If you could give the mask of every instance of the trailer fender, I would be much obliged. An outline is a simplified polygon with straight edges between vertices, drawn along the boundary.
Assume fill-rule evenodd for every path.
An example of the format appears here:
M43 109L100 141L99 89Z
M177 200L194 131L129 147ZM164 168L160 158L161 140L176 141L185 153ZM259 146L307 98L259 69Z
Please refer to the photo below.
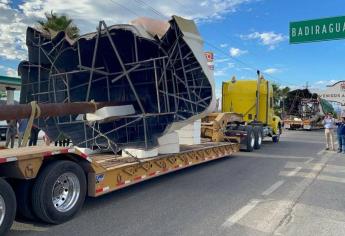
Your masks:
M82 152L77 148L71 147L73 148L65 148L55 151L44 152L32 155L29 155L24 158L11 157L6 159L7 162L0 165L0 170L3 176L10 178L25 179L34 179L37 175L42 167L47 163L53 160L70 160L76 162L81 165L84 171L90 171L94 170L95 166L91 165L92 159L86 154ZM4 161L0 158L3 163Z

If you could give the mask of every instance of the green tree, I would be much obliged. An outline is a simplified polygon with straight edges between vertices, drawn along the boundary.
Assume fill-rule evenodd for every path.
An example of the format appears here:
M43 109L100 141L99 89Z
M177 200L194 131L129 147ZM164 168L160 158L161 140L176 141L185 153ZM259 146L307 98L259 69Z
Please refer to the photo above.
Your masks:
M6 98L6 92L0 91L0 99L4 98L5 96Z
M68 17L69 16L63 15L58 15L52 11L49 13L45 13L46 20L38 21L39 27L39 28L44 30L48 32L52 38L55 37L58 32L63 31L67 34L69 38L74 39L78 37L79 35L79 28L75 25L73 24L73 20Z
M282 112L282 108L281 103L283 103L284 98L286 97L288 92L290 92L290 88L288 87L282 87L278 84L274 83L272 83L273 91L273 105L274 111L276 115L281 116Z

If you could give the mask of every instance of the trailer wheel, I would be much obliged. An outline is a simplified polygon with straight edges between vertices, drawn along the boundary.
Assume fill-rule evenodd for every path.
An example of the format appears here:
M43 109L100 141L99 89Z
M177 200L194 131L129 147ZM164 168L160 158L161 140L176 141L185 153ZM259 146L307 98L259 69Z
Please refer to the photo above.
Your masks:
M45 222L55 224L59 224L70 220L81 208L84 202L86 193L86 178L83 169L77 164L71 161L55 161L44 168L42 172L39 175L33 187L32 196L32 205L36 216Z
M254 130L255 140L254 149L260 149L262 144L263 138L263 131L261 127L257 126L253 128L255 129Z
M0 235L4 235L8 232L12 225L15 217L16 207L16 200L14 192L9 184L4 180L0 178Z
M247 137L245 142L246 146L246 147L245 151L250 152L252 152L254 150L255 142L255 136L254 131L252 127L253 126L247 126L246 129Z

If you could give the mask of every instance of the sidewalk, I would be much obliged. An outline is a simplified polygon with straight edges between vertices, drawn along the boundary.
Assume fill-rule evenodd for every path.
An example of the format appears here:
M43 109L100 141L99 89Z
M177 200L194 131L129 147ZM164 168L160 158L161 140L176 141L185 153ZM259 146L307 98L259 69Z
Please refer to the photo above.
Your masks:
M332 152L325 152L319 159L315 159L309 164L309 168L314 168L311 173L315 174L316 178L313 179L310 184L299 198L289 214L281 223L280 225L274 233L274 235L328 235L345 235L345 154L340 154ZM321 163L323 158L325 159L324 165ZM307 178L311 176L305 175L303 176Z

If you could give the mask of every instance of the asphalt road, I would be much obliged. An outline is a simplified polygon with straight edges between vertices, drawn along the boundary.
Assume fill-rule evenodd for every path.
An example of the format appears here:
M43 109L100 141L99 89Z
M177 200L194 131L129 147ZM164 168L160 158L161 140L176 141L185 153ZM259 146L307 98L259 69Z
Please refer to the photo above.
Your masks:
M278 144L267 141L261 150L250 153L239 153L231 157L190 168L139 184L99 198L87 200L84 208L73 220L62 225L53 226L29 222L15 222L9 236L51 235L84 235L147 235L151 236L160 235L304 235L345 235L345 155L324 151L324 147L322 131L291 131L285 132Z

